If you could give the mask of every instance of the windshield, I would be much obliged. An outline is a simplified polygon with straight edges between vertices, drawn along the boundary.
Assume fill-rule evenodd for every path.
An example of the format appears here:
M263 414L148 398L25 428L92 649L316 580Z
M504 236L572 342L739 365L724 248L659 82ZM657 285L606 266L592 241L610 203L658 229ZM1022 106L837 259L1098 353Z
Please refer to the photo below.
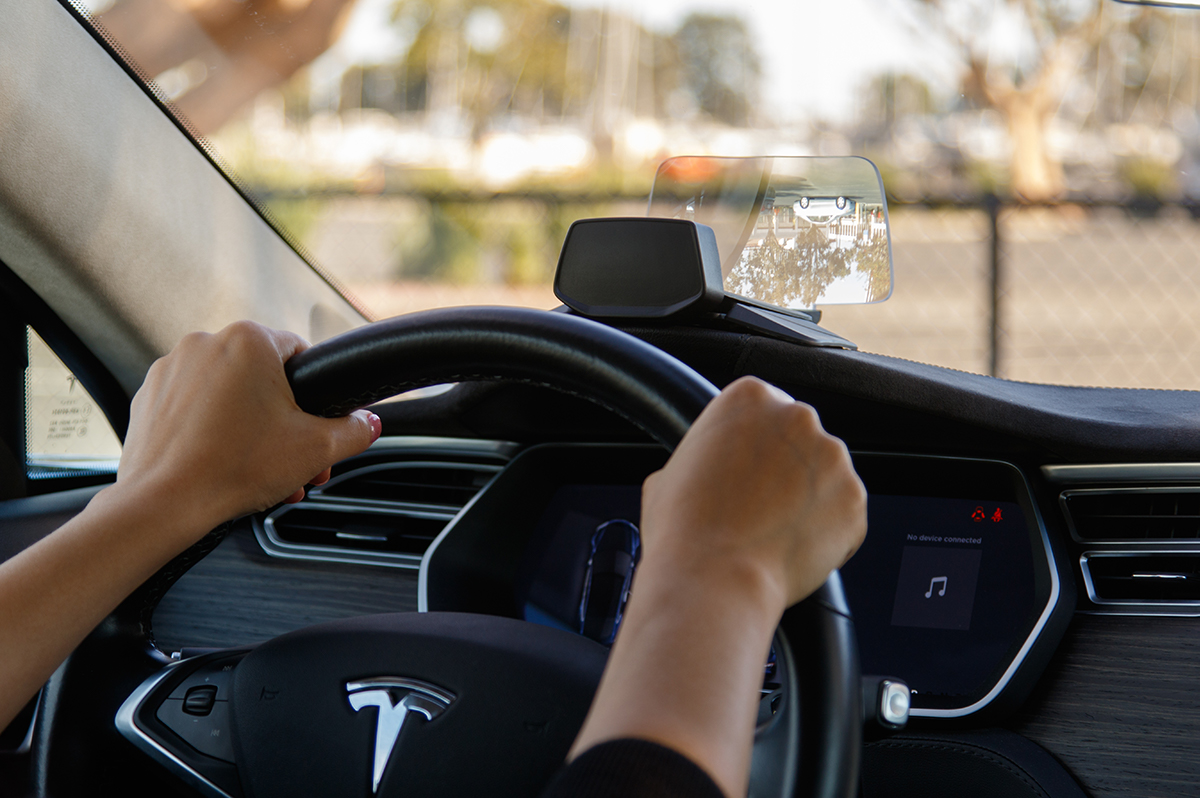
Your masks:
M657 167L667 156L864 155L878 164L888 194L895 273L893 295L885 304L823 307L822 324L869 351L1018 380L1083 385L1200 389L1200 279L1200 112L1200 13L1095 0L804 0L672 2L498 0L72 0L114 41L172 109L294 245L379 316L454 304L557 305L549 284L566 227L576 218L643 214Z

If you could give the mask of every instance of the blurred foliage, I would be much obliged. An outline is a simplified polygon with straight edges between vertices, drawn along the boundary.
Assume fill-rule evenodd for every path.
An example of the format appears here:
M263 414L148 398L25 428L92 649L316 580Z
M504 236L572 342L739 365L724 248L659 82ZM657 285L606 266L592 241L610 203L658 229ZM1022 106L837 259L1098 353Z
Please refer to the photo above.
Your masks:
M424 204L420 212L398 224L396 230L399 258L395 268L396 278L465 284L478 283L516 286L546 284L552 279L561 245L570 224L578 219L612 214L614 210L610 204L582 203L551 203L541 200L514 198L491 202L479 201L432 201Z
M426 109L438 112L455 104L470 114L478 136L489 119L507 113L532 113L561 114L567 99L567 55L570 12L562 5L546 0L398 0L394 8L394 20L400 25L417 31L404 63L407 85L422 95Z
M295 237L296 241L303 242L308 241L313 228L326 204L323 199L306 197L296 199L280 197L263 200L263 206L273 221L281 228Z
M860 92L860 113L864 119L886 127L894 124L897 118L912 115L924 115L933 113L939 110L932 90L927 81L919 76L903 73L886 72L872 78Z
M433 280L461 283L474 281L477 277L480 247L478 226L474 224L469 206L459 203L433 203L424 214L424 225L416 225L416 235L411 231L398 242L402 259L398 265L398 276L403 278Z
M243 119L226 126L210 139L212 146L210 150L216 153L220 165L243 185L254 187L269 187L272 192L284 192L306 189L318 184L329 188L347 189L352 185L350 180L332 180L311 164L274 157L264 151L247 120Z
M349 71L344 93L362 106L392 111L441 111L458 107L469 114L476 139L496 120L511 116L543 119L590 118L600 135L615 92L624 92L630 69L641 74L626 107L637 115L659 118L679 116L681 94L692 98L687 105L722 123L741 126L749 123L761 74L761 61L752 36L743 19L727 15L691 14L671 36L649 30L627 17L595 9L570 8L550 0L397 0L393 12L394 25L412 33L413 41L402 63ZM620 87L605 82L616 77Z
M714 119L733 126L745 126L750 122L756 102L761 73L761 62L755 46L754 39L744 20L736 17L703 13L693 13L686 17L673 37L685 82L694 95L700 109Z
M1122 160L1119 167L1119 173L1122 180L1131 190L1135 198L1142 198L1160 200L1172 193L1175 187L1176 175L1175 169L1159 160L1146 157L1136 157Z
M984 161L969 161L966 166L969 183L980 195L1007 196L1010 192L1008 171L1003 165Z
M1008 0L1002 4L988 0L971 0L950 6L943 0L912 0L914 7L922 12L926 27L958 52L962 64L961 97L977 107L994 109L1003 119L1013 145L1008 169L1013 193L1026 201L1041 202L1058 198L1067 190L1061 161L1046 145L1047 125L1063 99L1071 75L1085 55L1093 52L1102 35L1101 12L1105 0ZM1006 25L1022 37L1022 46L1013 53L998 56L991 33Z
M611 163L599 163L588 169L560 175L531 176L504 188L504 195L518 197L525 195L561 197L564 202L575 202L577 197L588 202L612 197L627 198L631 197L642 198L648 197L654 180L656 165L650 164L637 170L624 168ZM392 168L385 171L385 192L423 196L457 195L468 194L483 198L492 197L495 191L477 185L472 175L435 169Z

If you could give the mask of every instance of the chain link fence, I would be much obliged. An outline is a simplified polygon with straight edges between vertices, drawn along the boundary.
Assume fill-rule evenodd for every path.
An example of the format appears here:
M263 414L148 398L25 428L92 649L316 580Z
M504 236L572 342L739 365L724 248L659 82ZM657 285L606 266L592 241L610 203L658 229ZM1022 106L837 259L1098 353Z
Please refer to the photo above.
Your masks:
M1200 225L1187 208L1098 205L1020 207L982 201L973 205L894 205L890 212L895 269L894 290L887 302L864 306L825 306L822 323L867 351L1015 380L1075 385L1200 389ZM644 215L646 206L640 198L616 194L590 197L349 195L267 202L319 262L380 317L435 307L471 304L505 304L549 308L558 304L549 286L563 234L573 219L602 215Z
M892 211L895 282L893 296L882 305L826 308L823 324L852 339L864 350L1022 381L1091 386L1200 389L1200 225L1186 208L1147 209L1140 206L987 207L970 208L897 207ZM993 268L995 272L995 318L992 314ZM995 218L996 258L993 264L993 211Z

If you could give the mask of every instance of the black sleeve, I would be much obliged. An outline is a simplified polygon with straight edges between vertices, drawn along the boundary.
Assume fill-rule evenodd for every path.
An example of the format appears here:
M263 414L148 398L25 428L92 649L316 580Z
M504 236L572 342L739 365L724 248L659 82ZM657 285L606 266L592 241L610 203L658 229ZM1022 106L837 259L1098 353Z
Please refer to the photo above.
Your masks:
M723 793L709 775L690 759L672 749L650 741L635 739L622 739L603 743L591 748L560 770L542 794L542 798L688 798L724 798Z

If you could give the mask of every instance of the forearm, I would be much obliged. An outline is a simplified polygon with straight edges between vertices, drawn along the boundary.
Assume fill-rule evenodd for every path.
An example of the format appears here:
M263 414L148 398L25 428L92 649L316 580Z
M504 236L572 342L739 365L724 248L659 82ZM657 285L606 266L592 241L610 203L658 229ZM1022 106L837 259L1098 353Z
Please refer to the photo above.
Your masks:
M748 779L752 740L763 671L772 636L783 608L781 599L753 584L757 575L724 573L707 580L668 572L673 564L645 562L591 711L572 749L572 758L592 746L608 740L630 737L652 740L683 753L707 771L728 796L744 796ZM735 589L721 589L729 580L739 583Z
M224 520L304 498L304 485L326 481L332 464L364 450L381 434L381 419L363 409L333 420L311 416L297 407L286 376L285 361L308 346L300 337L240 321L215 334L191 333L167 356L155 362L134 399L116 484L102 491L78 517L0 567L0 728L12 717L78 643L131 592L176 555Z
M104 489L79 515L58 530L0 566L0 686L0 728L6 725L80 641L130 593L189 543L206 533L205 520L188 520L189 514L180 507L178 512L166 512L147 494L128 497L119 485Z

